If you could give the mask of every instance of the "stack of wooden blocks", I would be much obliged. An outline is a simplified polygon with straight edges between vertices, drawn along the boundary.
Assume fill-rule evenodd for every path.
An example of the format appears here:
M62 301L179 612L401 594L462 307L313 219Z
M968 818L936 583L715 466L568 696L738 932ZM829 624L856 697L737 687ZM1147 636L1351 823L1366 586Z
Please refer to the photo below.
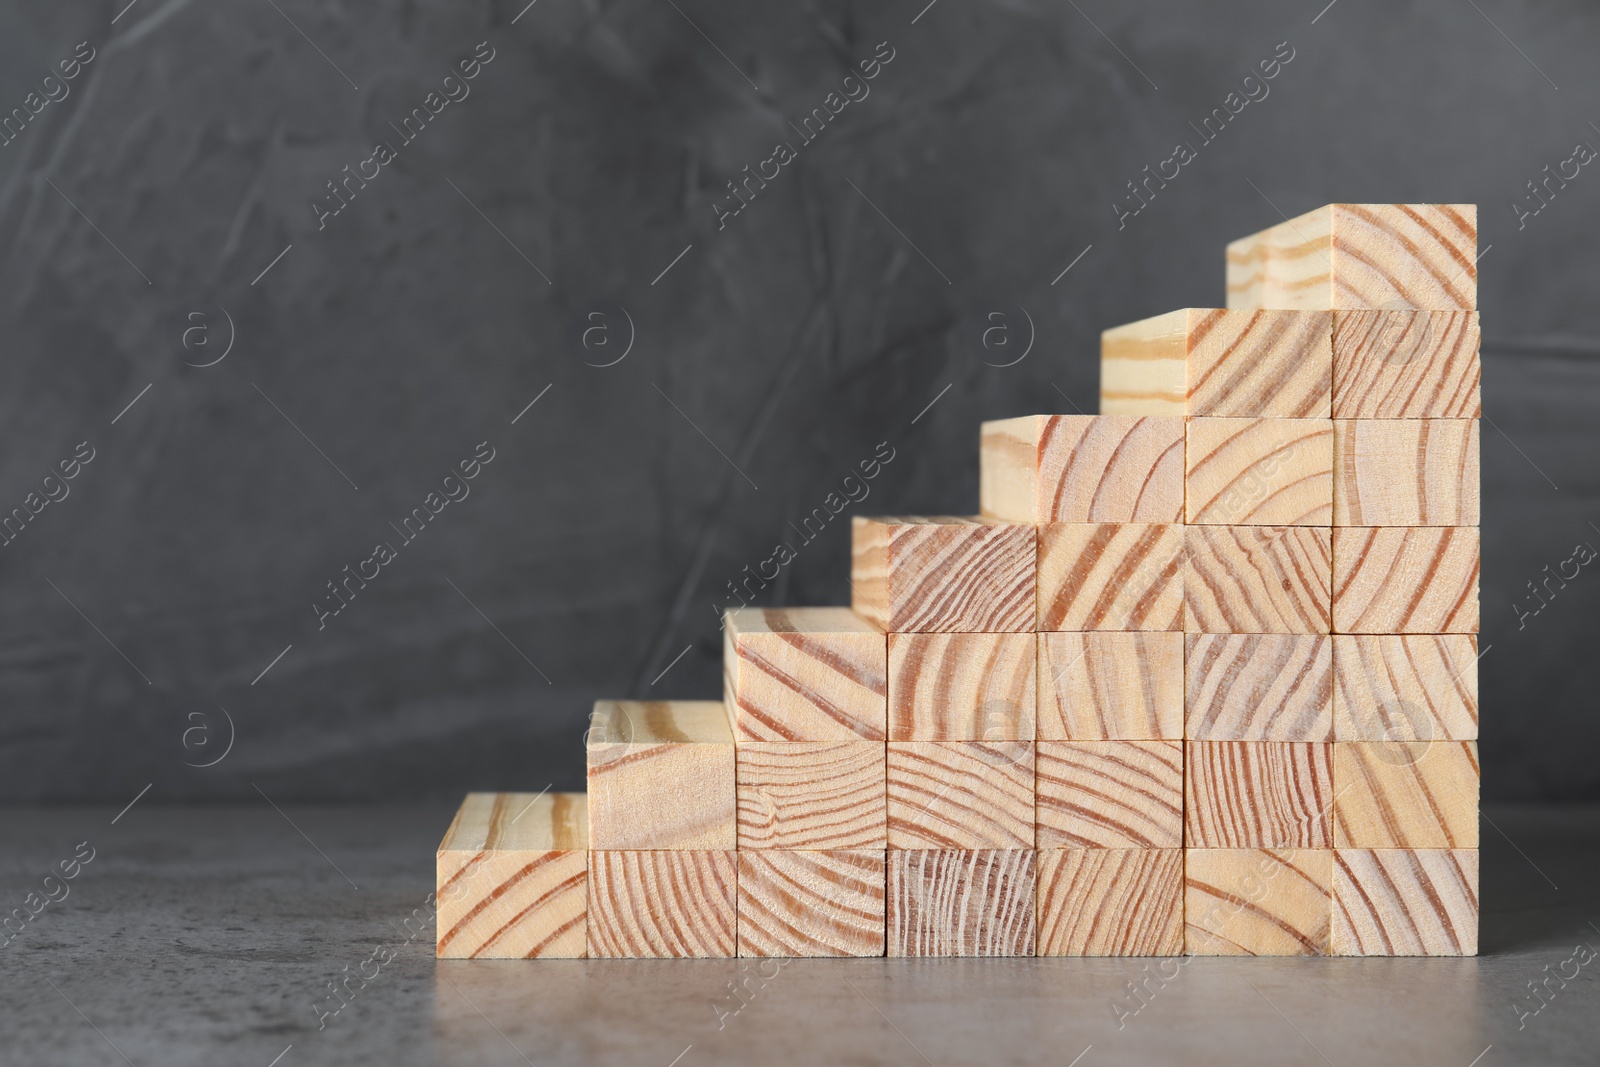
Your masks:
M983 424L980 517L854 518L851 608L741 609L726 616L722 702L598 703L588 737L588 794L472 794L438 852L440 957L1268 955L1455 955L1476 953L1478 860L1477 657L1479 387L1475 209L1464 205L1332 205L1229 245L1226 309L1181 310L1103 334L1101 416L1042 415Z

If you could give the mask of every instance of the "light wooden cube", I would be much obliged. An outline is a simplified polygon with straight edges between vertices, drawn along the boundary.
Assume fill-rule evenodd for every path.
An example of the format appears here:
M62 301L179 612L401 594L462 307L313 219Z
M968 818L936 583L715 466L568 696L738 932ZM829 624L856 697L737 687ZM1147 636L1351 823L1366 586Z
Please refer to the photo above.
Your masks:
M1019 741L994 742L888 742L888 849L1013 849L1034 847L1035 743Z
M1470 527L1342 527L1333 530L1333 631L1350 634L1477 633L1479 626L1480 531Z
M785 741L884 740L886 719L886 637L882 631L844 607L780 609L746 608L727 612L724 619L724 696L736 740Z
M437 958L580 958L585 956L588 834L586 798L582 793L472 793L465 798L436 853Z
M888 852L887 955L891 957L1032 956L1035 949L1036 917L1036 852L1031 849L1007 850L892 850Z
M1223 525L1325 526L1331 521L1333 496L1333 429L1331 419L1227 418L1190 418L1186 430L1185 522L1192 524Z
M735 749L722 701L679 701L657 702L601 701L595 704L586 746L590 849L600 850L679 849L735 849L737 842L735 810Z
M1036 757L1036 845L1042 849L1072 848L1139 849L1182 848L1184 835L1183 815L1184 797L1183 743L1179 741L1040 741Z
M1476 526L1479 521L1479 425L1476 419L1408 419L1334 420L1334 498L1333 525L1343 527Z
M1333 851L1324 850L1190 849L1185 854L1185 954L1196 955L1316 956L1329 953L1332 909Z
M886 764L884 743L858 740L830 742L744 742L737 745L738 848L742 849L787 850L878 849L886 847Z
M1183 954L1182 900L1184 884L1184 852L1180 849L1051 849L1038 852L1037 956L1175 956Z
M982 424L980 462L980 503L982 514L1014 522L1143 522L1166 523L1182 521L1184 430L1182 418L1108 415L1071 415L1031 416L988 422Z
M1185 309L1104 331L1101 336L1101 410L1105 415L1167 415L1308 418L1328 418L1331 413L1332 377L1332 313L1328 311L1241 309Z
M1334 858L1332 954L1354 956L1468 956L1477 955L1479 914L1479 853L1477 849L1377 850L1338 849Z
M1316 309L1409 308L1436 310L1475 310L1477 306L1477 205L1381 204L1330 204L1227 245L1227 305L1231 308L1255 307Z
M1274 634L1188 634L1185 661L1186 681L1186 737L1206 741L1283 741L1328 742L1333 740L1333 641L1326 635Z
M1479 794L1480 772L1476 741L1435 741L1431 742L1339 742L1334 745L1334 772L1339 788L1334 809L1334 842L1337 848L1374 849L1473 849L1479 846Z
M1334 694L1334 736L1337 741L1401 741L1472 740L1478 737L1478 703L1477 638L1469 634L1451 635L1337 635L1333 636Z
M1031 740L1035 738L1037 653L1036 637L1031 633L889 634L889 739L894 741Z
M1352 310L1334 312L1333 343L1333 418L1478 418L1481 414L1480 387L1480 334L1478 313L1468 311Z
M1329 529L1303 527L1193 526L1185 528L1185 629L1192 632L1227 633L1329 633L1331 627L1332 537Z
M957 517L907 517L871 519L856 515L852 523L852 608L861 616L889 632L1023 632L1033 629L1032 607L1036 588L1035 526Z
M1117 633L1113 632L1069 633L1039 633L1038 730L1039 740L1143 740L1182 739L1184 728L1184 635L1176 632Z
M593 958L730 958L737 948L737 853L731 850L654 850L650 851L590 851L589 860L588 955Z
M1183 629L1183 526L1172 524L1047 524L1039 527L1037 630L1043 631L1166 631Z
M1331 821L1335 807L1333 743L1247 742L1187 742L1185 764L1185 845L1192 849L1325 849L1332 846Z
M738 955L746 957L876 957L885 953L886 860L884 851L830 850L826 851L741 851L738 856Z

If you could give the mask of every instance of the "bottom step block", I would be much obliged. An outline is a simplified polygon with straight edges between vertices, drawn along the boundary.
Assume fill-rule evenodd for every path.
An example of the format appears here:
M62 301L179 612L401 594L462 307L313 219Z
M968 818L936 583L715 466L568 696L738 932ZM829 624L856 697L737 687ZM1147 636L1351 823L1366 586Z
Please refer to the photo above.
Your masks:
M589 853L588 956L598 958L729 958L736 953L737 852L730 850L660 850L656 851L593 851Z
M1036 850L890 850L887 854L887 955L892 957L921 956L1033 956L1035 948L1036 914Z
M1038 956L1177 956L1183 953L1184 852L1175 849L1100 849L1040 850L1038 861Z
M746 957L878 957L885 954L885 851L877 850L778 851L774 850L741 850L738 857L738 955Z
M1188 849L1185 854L1185 952L1189 955L1327 955L1329 951L1332 906L1333 850L1320 849L1286 850L1223 849Z
M1334 867L1332 953L1339 955L1423 956L1469 956L1477 954L1479 910L1479 854L1476 849L1378 850L1340 850L1336 854Z

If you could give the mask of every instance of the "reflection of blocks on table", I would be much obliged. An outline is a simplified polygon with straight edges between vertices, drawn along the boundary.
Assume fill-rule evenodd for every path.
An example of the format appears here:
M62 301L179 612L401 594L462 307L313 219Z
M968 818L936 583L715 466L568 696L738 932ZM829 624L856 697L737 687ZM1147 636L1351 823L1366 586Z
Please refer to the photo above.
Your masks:
M1339 849L1335 855L1333 888L1332 953L1337 955L1420 956L1468 956L1477 954L1479 907L1479 853L1476 849L1378 850Z
M886 765L884 743L860 740L831 742L742 742L737 745L738 848L784 850L881 849L886 845Z
M1334 840L1337 848L1477 849L1480 770L1475 741L1435 741L1431 742L1339 742L1334 745L1334 773L1340 789L1334 805Z
M1176 632L1117 633L1113 632L1065 633L1039 633L1038 735L1041 740L1139 740L1182 739L1184 723L1184 635Z
M1476 311L1373 310L1335 311L1333 333L1333 418L1419 418L1474 419L1481 415L1480 394L1479 320Z
M1039 526L1037 627L1040 631L1161 631L1182 630L1184 539L1181 524L1048 524Z
M1036 926L1036 852L1031 849L1002 850L892 850L888 851L887 955L892 957L973 956L1033 956Z
M1186 683L1186 737L1208 741L1332 741L1332 642L1326 635L1274 634L1188 634L1185 661Z
M883 956L885 948L885 853L880 850L830 850L826 851L742 851L738 857L738 952L740 956L824 957L829 956Z
M1184 529L1186 569L1183 581L1185 604L1184 629L1193 632L1226 633L1330 633L1332 569L1332 537L1329 529L1304 527L1192 526Z
M1041 956L1177 956L1183 953L1182 897L1184 881L1184 855L1182 849L1051 849L1039 851L1037 954Z
M588 955L595 958L731 957L735 954L737 918L737 853L731 850L662 850L654 851L592 851L589 855Z
M1183 847L1184 774L1182 741L1048 741L1038 743L1036 782L1036 843L1040 849L1174 849Z
M1333 530L1333 629L1340 633L1371 634L1420 633L1424 634L1475 633L1479 630L1479 600L1480 536L1476 527L1346 527Z
M1185 844L1192 849L1325 849L1331 847L1330 821L1335 805L1333 743L1266 742L1187 742L1185 767Z
M1333 851L1322 850L1190 849L1185 854L1185 953L1192 955L1324 955L1329 952L1332 905Z
M597 701L587 746L590 848L595 849L732 849L736 847L735 790L735 748L722 701L677 701L659 702Z
M1031 740L1035 737L1037 651L1034 633L899 634L889 634L889 739L897 741L924 740Z
M1036 564L1035 526L959 517L926 517L868 518L857 516L852 520L852 610L889 632L1025 632L1033 629Z
M1334 736L1337 741L1416 741L1477 739L1478 707L1477 639L1471 634L1446 635L1336 635L1332 638L1334 675Z
M1055 415L1021 417L982 424L980 463L981 513L1014 522L1180 522L1183 500L1183 420L1173 417Z
M1334 492L1333 525L1342 527L1475 526L1479 521L1479 425L1476 419L1410 419L1343 419L1334 421Z
M994 742L888 742L888 848L894 849L1016 849L1033 847L1035 810L1035 743L1022 741Z
M1190 418L1186 430L1185 521L1191 524L1297 526L1327 526L1331 520L1333 499L1333 427L1330 419L1233 418Z
M724 693L736 740L785 741L884 740L886 685L886 639L884 633L844 607L784 609L747 608L726 612L724 624Z

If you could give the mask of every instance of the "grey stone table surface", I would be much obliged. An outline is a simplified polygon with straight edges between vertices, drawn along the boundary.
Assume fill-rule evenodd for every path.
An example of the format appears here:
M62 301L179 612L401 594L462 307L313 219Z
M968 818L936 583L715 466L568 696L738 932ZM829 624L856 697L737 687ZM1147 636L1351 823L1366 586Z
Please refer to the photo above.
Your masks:
M909 960L692 961L443 961L432 959L433 926L415 918L433 886L433 852L450 818L448 807L274 807L265 799L256 806L0 809L0 911L55 897L28 922L13 921L0 957L0 1063L93 1065L520 1064L624 1064L689 1067L718 1063L827 1064L1259 1064L1414 1065L1595 1064L1600 1026L1591 945L1600 947L1600 808L1488 808L1483 824L1481 956L1467 959ZM372 977L346 982L348 1003L331 995L330 983L360 973ZM45 883L64 861L76 877Z

